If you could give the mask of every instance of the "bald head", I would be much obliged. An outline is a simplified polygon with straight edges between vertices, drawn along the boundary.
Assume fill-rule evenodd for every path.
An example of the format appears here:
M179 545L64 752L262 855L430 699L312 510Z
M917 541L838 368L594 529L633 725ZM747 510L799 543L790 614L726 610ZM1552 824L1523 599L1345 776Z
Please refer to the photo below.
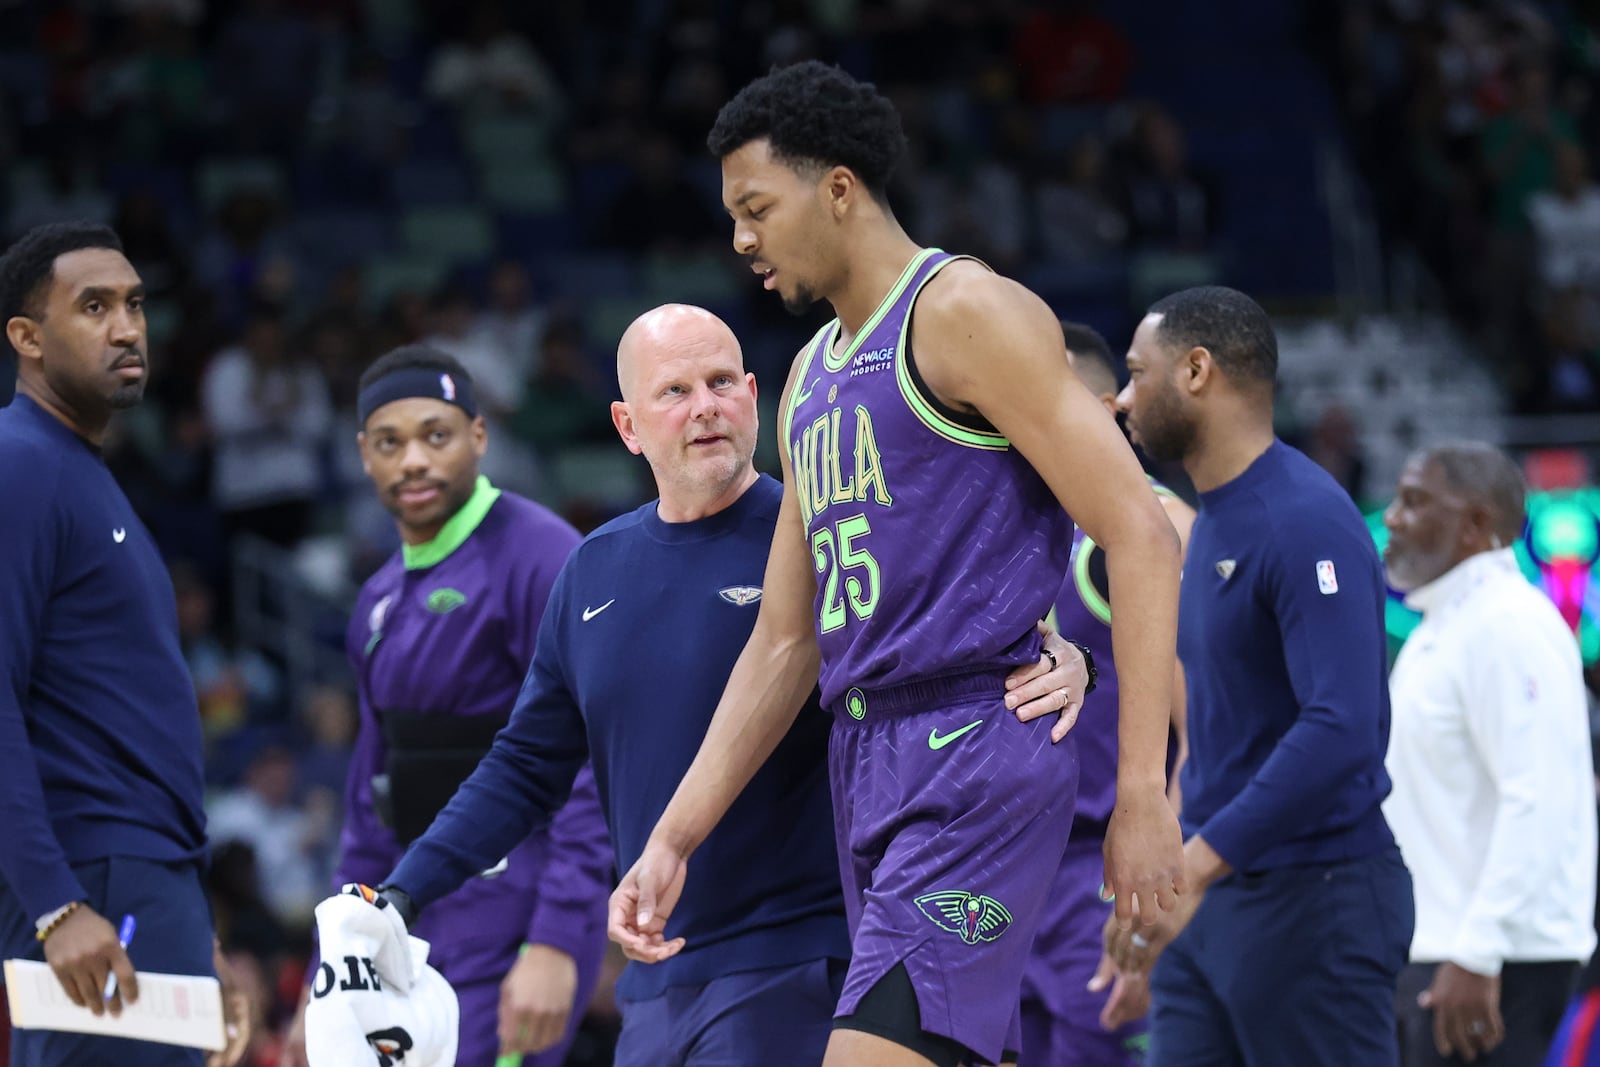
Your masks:
M624 402L632 403L636 396L642 374L654 361L718 351L730 352L742 368L742 350L736 337L726 323L706 309L686 304L665 304L643 313L630 324L617 345L617 376Z

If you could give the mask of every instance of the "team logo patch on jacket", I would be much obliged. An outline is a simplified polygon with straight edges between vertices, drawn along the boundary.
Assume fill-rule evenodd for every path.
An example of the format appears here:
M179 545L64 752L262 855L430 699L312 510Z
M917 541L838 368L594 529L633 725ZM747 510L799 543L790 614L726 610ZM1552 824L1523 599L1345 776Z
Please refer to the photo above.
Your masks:
M426 606L429 611L438 614L446 614L466 603L466 596L456 589L445 587L431 591L426 601Z
M762 596L762 588L753 586L731 586L718 591L719 596L729 603L738 606L745 606L759 601Z

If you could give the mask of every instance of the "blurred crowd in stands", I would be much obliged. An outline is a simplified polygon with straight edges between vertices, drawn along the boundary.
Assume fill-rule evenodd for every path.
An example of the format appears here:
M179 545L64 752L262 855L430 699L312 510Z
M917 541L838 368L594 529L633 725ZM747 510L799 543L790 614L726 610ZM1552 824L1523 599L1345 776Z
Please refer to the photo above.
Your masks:
M912 146L890 198L916 240L983 257L1121 346L1150 298L1261 263L1263 231L1309 262L1310 283L1255 294L1305 311L1330 307L1325 229L1312 181L1280 179L1265 163L1289 151L1242 113L1198 115L1185 80L1261 77L1270 97L1273 64L1247 66L1196 47L1186 68L1170 59L1235 17L1255 27L1240 46L1279 50L1329 78L1283 97L1337 102L1345 143L1369 183L1388 254L1412 258L1493 359L1523 410L1600 410L1600 193L1588 171L1600 134L1600 45L1578 0L1557 11L1526 3L1360 0L1330 6L1242 0L1199 15L1177 4L1101 5L1080 0L390 0L0 0L0 240L47 220L87 217L113 223L147 284L154 374L144 407L119 421L107 457L168 557L208 737L218 925L263 995L257 1067L275 1063L272 1032L296 999L311 906L329 886L355 709L336 671L308 685L238 632L235 560L242 544L268 545L301 562L323 545L322 585L337 599L398 545L360 469L353 409L360 371L387 348L421 339L455 354L472 372L491 425L490 478L554 506L584 530L650 495L644 465L617 446L609 421L614 343L633 314L666 299L706 304L735 326L769 404L807 324L787 317L735 256L705 135L719 107L744 81L776 64L819 55L880 83L901 108ZM1303 441L1359 495L1361 447L1347 411L1328 412ZM1288 206L1258 207L1263 173ZM1282 43L1259 27L1285 24Z
M1592 168L1600 136L1600 6L1588 0L1546 5L1520 0L1441 4L1419 0L1358 0L1327 7L1319 35L1342 106L1348 146L1368 178L1383 237L1391 251L1420 261L1442 304L1467 325L1483 350L1492 358L1517 410L1531 412L1600 410L1600 191Z

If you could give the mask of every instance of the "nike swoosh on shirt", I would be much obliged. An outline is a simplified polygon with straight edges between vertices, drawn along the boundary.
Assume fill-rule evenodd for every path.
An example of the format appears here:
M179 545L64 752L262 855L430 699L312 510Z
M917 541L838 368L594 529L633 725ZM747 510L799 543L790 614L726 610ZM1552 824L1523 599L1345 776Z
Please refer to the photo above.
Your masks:
M585 608L582 613L582 619L585 623L605 610L615 602L615 597L596 608Z
M937 727L930 730L928 745L931 750L937 751L981 725L984 720L977 720L943 736L939 736Z
M797 406L809 399L816 385L820 383L820 377L814 379L803 392L796 392L793 403Z

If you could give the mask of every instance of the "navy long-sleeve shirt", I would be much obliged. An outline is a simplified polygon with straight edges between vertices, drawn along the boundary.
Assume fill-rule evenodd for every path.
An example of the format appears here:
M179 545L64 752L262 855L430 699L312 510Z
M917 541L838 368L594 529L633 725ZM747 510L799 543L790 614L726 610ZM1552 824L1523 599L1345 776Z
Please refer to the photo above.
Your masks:
M699 747L736 659L753 627L781 494L780 484L764 476L728 509L693 523L665 523L651 503L602 527L580 545L556 581L541 626L535 654L510 722L471 777L388 879L424 906L494 861L560 806L586 756L590 756L620 870L631 868ZM813 696L794 727L691 860L685 888L665 933L687 938L683 952L662 964L629 966L618 988L631 999L655 996L670 986L699 983L731 973L849 955L834 839L825 754L830 723Z
M1198 832L1233 868L1245 871L1354 858L1394 847L1379 805L1391 788L1384 766L1390 723L1383 616L1385 591L1380 561L1364 521L1344 490L1306 456L1276 441L1240 477L1204 495L1190 540L1181 594L1178 648L1188 681L1189 758L1182 771L1185 835Z
M204 852L202 737L195 692L180 649L174 592L156 546L96 449L28 398L20 395L0 415L0 687L0 890L13 896L31 919L87 896L70 865L120 854L171 862L199 858Z

